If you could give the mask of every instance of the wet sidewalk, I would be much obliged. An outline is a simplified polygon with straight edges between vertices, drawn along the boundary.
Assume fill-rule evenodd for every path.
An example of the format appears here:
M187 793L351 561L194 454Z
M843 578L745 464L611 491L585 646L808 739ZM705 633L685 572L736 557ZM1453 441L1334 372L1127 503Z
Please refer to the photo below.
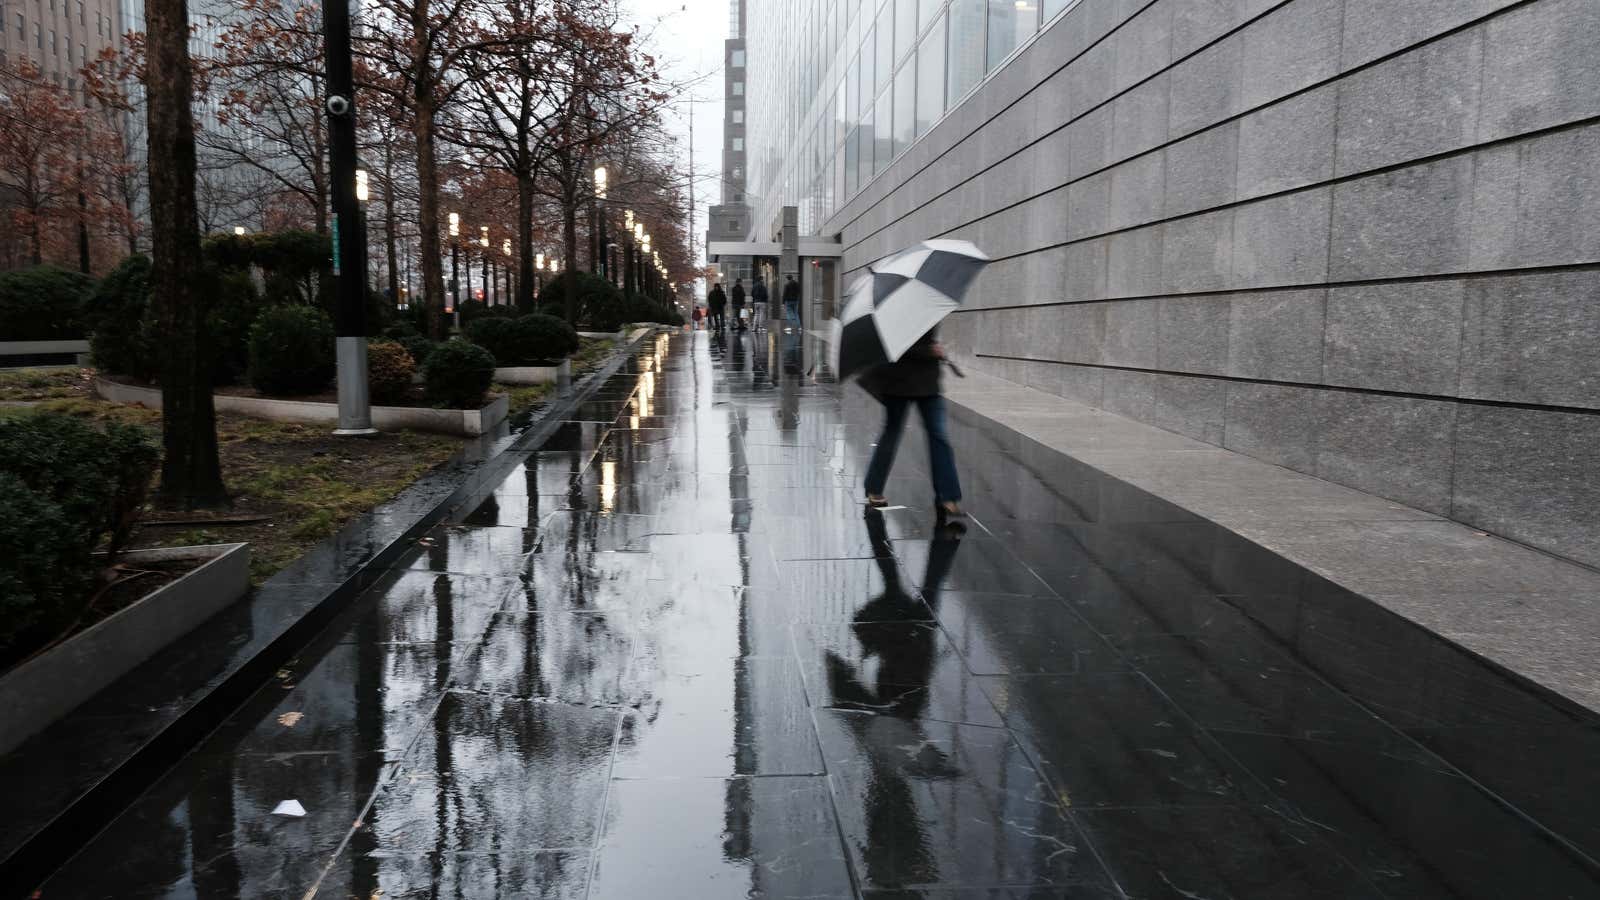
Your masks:
M861 392L809 380L813 350L797 335L741 335L728 345L705 333L660 337L484 499L432 534L253 699L42 887L42 898L613 898L868 897L1009 900L1056 898L1600 897L1595 718L1213 525L992 424L958 417L952 425L974 522L964 535L934 527L923 444L911 424L888 493L898 507L867 515L858 502L878 412ZM273 814L287 800L305 815Z

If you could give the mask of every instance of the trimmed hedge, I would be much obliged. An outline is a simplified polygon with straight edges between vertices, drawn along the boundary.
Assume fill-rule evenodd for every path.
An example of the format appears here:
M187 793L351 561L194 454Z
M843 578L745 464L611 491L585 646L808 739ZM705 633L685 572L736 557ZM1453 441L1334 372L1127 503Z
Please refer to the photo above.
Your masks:
M436 406L453 409L476 409L484 404L486 394L493 379L496 360L488 350L466 341L452 340L440 344L435 347L423 367L427 399Z
M7 459L5 471L0 473L0 500L8 514L0 518L0 665L53 636L78 614L98 575L92 554L103 542L113 554L121 548L138 517L158 458L156 446L141 428L112 424L103 431L63 413L32 413L0 421L0 458Z
M579 341L576 331L564 321L553 316L538 314L531 314L514 319L493 317L476 320L467 330L469 340L489 351L500 366L518 366L556 363L578 349Z
M415 371L415 363L403 345L395 341L383 340L373 340L368 343L369 390L373 398L381 402L391 402L401 398L412 385L412 377Z
M298 396L317 393L327 387L335 372L335 340L332 326L322 311L306 306L284 306L263 310L249 331L250 382L259 391L270 396Z
M527 312L538 312L565 319L566 285L570 279L577 278L578 298L577 324L585 330L615 332L631 318L632 310L623 292L603 278L592 273L566 271L560 273L543 286L537 297L537 309Z
M126 375L145 381L152 381L159 372L158 340L153 316L149 315L151 261L143 255L131 255L118 264L100 283L87 301L86 316L91 332L90 342L92 357L96 366L111 373Z
M42 264L28 269L0 273L0 336L12 341L72 340L84 338L88 332L84 318L84 307L95 286L95 280L87 275Z

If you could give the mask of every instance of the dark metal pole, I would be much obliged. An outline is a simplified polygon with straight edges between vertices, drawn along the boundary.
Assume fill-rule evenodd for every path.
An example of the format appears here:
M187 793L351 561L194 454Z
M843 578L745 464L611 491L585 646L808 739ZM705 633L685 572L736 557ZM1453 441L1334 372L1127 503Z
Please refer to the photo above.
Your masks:
M326 83L333 213L333 272L337 301L336 347L339 420L335 435L372 435L367 371L365 297L365 244L356 190L357 149L356 116L352 66L351 27L348 0L323 0Z
M459 241L452 238L451 249L453 307L459 307L461 300L461 287L459 279Z

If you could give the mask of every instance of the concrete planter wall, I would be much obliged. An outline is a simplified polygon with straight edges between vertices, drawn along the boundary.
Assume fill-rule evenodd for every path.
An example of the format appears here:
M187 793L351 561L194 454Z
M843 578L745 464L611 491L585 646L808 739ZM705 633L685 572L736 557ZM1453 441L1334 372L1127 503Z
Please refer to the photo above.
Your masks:
M556 366L521 366L496 368L494 377L496 382L515 385L534 385L548 383L556 383L563 377L571 379L571 362L569 358Z
M0 367L7 367L9 358L35 359L60 357L60 361L51 365L85 365L89 362L90 347L87 339L24 341L0 341Z
M408 429L471 436L487 433L507 417L509 410L509 400L500 395L478 410L373 406L371 411L374 427L385 432ZM338 412L336 403L215 395L215 407L220 412L232 412L276 421L332 424L337 422ZM161 391L157 388L125 384L98 377L95 381L96 393L108 401L129 404L140 404L153 409L161 409Z
M8 751L70 711L243 595L249 587L250 555L248 543L128 551L121 558L125 562L209 559L205 564L0 677L0 755Z
M625 338L625 331L607 332L578 331L579 337L594 339L602 339L621 340Z

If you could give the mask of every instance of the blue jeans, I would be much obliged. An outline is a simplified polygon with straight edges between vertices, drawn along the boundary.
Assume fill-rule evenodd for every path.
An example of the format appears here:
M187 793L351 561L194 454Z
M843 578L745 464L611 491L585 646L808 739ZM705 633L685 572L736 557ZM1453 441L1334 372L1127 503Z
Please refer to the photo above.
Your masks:
M895 457L909 408L914 403L918 407L928 439L932 479L936 503L957 502L961 500L961 491L952 448L947 434L945 401L941 395L913 398L883 397L886 410L884 429L869 464L865 481L865 491L872 495L882 495Z

